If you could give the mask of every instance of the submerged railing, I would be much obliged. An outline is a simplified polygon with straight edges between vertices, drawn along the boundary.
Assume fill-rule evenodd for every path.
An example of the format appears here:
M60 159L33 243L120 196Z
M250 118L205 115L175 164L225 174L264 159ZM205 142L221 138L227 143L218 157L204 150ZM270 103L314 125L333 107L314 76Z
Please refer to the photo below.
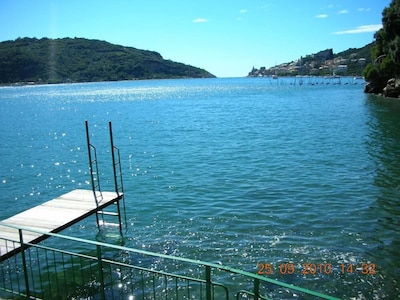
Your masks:
M23 227L16 227L0 222L0 226L6 226L16 229L20 232L20 241L0 240L9 244L16 243L22 246L23 251L11 257L0 262L0 299L3 294L15 294L31 299L178 299L205 299L209 300L230 299L337 299L330 296L274 280L266 277L213 263L156 253L51 233L46 233ZM51 237L44 242L37 244L24 243L21 236L24 231L46 234Z

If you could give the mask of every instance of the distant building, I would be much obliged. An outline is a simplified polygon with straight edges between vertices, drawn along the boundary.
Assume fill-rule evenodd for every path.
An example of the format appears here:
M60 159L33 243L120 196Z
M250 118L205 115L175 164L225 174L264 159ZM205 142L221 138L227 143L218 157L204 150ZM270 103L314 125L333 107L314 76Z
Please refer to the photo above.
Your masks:
M365 58L362 58L358 59L359 64L361 65L365 65L366 63L366 59Z
M362 74L364 66L368 63L368 59L360 57L358 52L347 54L343 52L342 56L337 55L334 58L333 49L326 49L314 54L308 55L297 60L286 63L279 64L269 68L262 67L258 69L254 67L248 76L253 77L258 77L275 75L282 76L310 75L315 76L324 76L333 74L348 75L357 75Z
M343 74L347 73L348 67L349 66L345 65L341 64L342 65L338 65L336 69L336 73L339 74Z

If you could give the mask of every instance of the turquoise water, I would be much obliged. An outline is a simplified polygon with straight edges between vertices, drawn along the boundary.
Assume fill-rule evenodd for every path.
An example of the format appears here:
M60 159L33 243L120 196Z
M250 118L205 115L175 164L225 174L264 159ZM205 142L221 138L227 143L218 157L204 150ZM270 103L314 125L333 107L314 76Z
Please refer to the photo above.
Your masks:
M341 82L306 80L302 86L294 79L237 78L229 79L162 80L13 87L0 87L0 124L1 128L0 163L0 220L76 188L90 188L84 120L89 120L92 142L98 149L102 189L112 189L111 164L108 130L108 120L113 122L115 144L121 149L128 220L124 246L215 262L256 273L261 269L258 263L270 263L274 269L270 277L339 297L361 299L397 298L399 294L400 244L400 102L363 94L363 85L344 78ZM108 240L97 231L95 223L90 219L68 229L62 233L90 239ZM311 264L332 264L333 273L301 274ZM293 275L280 274L280 263L293 263L297 269ZM362 263L367 263L376 274L363 274ZM346 270L349 264L355 265L353 274Z

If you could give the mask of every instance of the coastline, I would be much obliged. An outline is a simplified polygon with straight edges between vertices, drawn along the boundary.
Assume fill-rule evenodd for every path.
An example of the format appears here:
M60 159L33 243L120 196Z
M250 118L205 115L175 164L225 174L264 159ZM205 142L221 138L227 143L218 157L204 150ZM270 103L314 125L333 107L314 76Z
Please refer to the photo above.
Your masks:
M390 78L387 82L385 86L383 88L372 81L368 82L364 88L364 92L368 94L374 94L382 96L387 98L400 99L400 79L392 78Z

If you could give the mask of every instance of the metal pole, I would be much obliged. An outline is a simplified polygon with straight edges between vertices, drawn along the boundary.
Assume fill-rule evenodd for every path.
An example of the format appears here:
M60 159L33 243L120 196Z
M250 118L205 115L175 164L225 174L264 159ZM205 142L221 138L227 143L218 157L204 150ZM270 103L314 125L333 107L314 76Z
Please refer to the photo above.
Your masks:
M113 138L112 125L111 120L109 123L110 139L111 146L112 162L114 178L114 182L115 190L119 198L119 196L120 196L118 188L117 174L116 170L115 155L115 149L113 141ZM121 234L122 232L122 224L121 217L120 202L119 204L120 199L118 199L117 202L118 215L119 227Z
M119 227L121 235L122 235L122 228L121 213L119 200L117 200L117 207L118 215Z
M93 175L92 160L90 144L89 130L88 126L88 122L86 119L85 123L86 129L87 145L88 151L89 165L89 169L91 177L91 183L93 192L95 193L95 188Z
M24 245L22 231L22 229L18 229L19 233L19 237L21 246L21 251L23 267L25 283L27 297L30 298L30 295L29 280L27 266L26 261Z
M112 124L113 123L109 122L110 140L111 146L112 162L113 166L114 182L115 190L118 196L119 196L118 186L116 170L115 157L114 148L113 137L112 128Z
M257 279L254 279L254 288L253 290L255 299L258 299L256 300L260 299L260 295L259 290L260 283L259 279L255 278Z
M90 143L89 130L88 126L88 122L86 119L85 123L86 129L87 144L88 152L89 164L89 168L91 180L92 190L94 195L94 199L96 204L96 208L98 206L96 193L94 180L93 173L92 159ZM96 222L99 230L100 228L98 213L96 211L95 217L96 215Z
M116 148L117 150L118 156L119 172L120 178L120 182L121 186L120 189L124 195L123 177L122 174L122 169L120 152L118 148ZM123 203L124 217L125 226L127 226L128 222L127 223L126 209L125 200L125 196L123 195L122 199Z
M211 300L212 298L212 292L211 287L212 289L211 282L211 268L210 266L206 266L206 300Z
M97 251L97 255L99 271L100 282L101 290L101 299L104 300L106 299L105 294L105 289L104 278L102 261L101 248L101 246L100 245L96 245Z

